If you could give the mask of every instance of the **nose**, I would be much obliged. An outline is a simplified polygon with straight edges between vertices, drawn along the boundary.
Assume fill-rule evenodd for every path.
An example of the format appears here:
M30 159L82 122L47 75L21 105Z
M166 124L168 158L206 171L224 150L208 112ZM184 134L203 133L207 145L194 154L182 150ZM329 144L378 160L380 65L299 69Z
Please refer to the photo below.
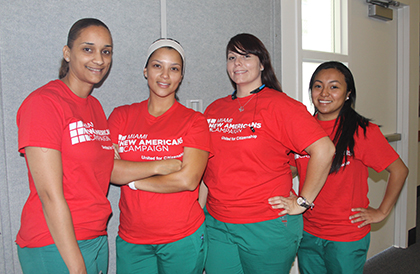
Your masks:
M326 97L329 95L328 89L325 87L323 87L320 94L321 96Z
M234 64L237 65L242 65L242 60L241 56L239 56L235 58Z
M169 76L169 70L167 69L163 69L161 75L162 78L167 79Z
M100 52L96 52L94 56L93 62L97 65L102 65L104 63L104 59L102 55L102 52L98 51Z

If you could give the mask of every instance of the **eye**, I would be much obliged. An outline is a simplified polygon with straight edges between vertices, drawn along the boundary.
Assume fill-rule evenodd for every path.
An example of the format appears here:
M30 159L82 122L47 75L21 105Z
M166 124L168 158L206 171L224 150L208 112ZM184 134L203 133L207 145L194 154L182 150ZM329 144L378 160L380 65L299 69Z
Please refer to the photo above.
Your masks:
M105 49L101 52L106 55L111 55L112 53L112 51L107 49Z
M251 58L251 55L247 54L246 54L242 56L246 59Z
M233 56L228 56L228 60L230 61L235 59L235 57Z
M155 68L159 68L162 66L158 63L156 63L151 66Z
M321 88L321 85L317 84L315 84L314 86L313 84L313 89L316 89Z
M179 71L181 70L177 67L172 67L171 70L174 71Z
M333 85L332 84L331 89L337 89L339 87L335 85Z
M82 49L84 50L83 51L88 53L92 52L92 49L87 47Z

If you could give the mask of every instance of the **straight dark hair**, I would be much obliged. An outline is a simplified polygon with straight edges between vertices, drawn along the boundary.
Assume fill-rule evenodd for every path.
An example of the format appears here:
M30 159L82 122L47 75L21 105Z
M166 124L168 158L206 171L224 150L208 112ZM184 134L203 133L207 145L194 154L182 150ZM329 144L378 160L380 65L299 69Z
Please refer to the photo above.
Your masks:
M262 83L268 87L282 92L281 86L274 72L271 62L270 56L268 51L262 42L255 36L251 34L245 33L241 33L231 38L226 48L226 60L230 51L242 55L251 54L256 55L259 59L264 68L264 69L261 73L261 77ZM230 79L231 83L236 91L236 83Z
M93 26L101 26L105 28L110 32L109 28L101 21L97 19L93 18L84 18L75 22L70 29L68 35L67 39L67 43L66 45L71 49L73 46L74 42L80 35L81 31L88 27ZM69 70L69 65L67 61L63 58L61 62L61 66L59 70L59 79L63 79L67 74Z
M370 120L357 113L354 109L356 98L356 91L355 82L352 74L348 67L341 63L336 61L328 61L330 62L325 62L318 66L311 78L309 86L309 90L311 91L316 77L319 72L326 69L335 69L343 74L347 87L347 92L351 92L348 97L339 113L334 125L334 129L336 129L336 133L332 141L335 145L336 149L336 153L334 157L330 171L330 173L338 172L343 163L343 157L344 159L344 169L346 165L348 156L347 153L347 149L349 150L350 154L354 156L354 145L355 147L354 135L358 133L358 128L360 127L364 130L364 134L366 137L366 129L369 125ZM315 107L315 111L314 115L318 113L318 111Z

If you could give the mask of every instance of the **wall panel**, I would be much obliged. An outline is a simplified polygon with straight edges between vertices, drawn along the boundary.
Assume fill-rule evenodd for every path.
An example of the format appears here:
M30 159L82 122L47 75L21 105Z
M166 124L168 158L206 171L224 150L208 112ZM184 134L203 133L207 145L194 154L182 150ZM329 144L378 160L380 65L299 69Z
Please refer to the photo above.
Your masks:
M275 54L275 49L280 43L279 26L273 26L273 22L278 15L277 1L266 0L258 1L225 1L221 0L205 1L199 1L190 2L184 1L167 1L167 35L176 39L185 47L187 58L187 69L185 78L181 87L179 96L183 104L188 99L202 99L204 108L215 99L231 93L233 89L226 73L225 48L230 38L239 33L245 32L253 34L260 38L269 50L274 60L279 60L280 56Z

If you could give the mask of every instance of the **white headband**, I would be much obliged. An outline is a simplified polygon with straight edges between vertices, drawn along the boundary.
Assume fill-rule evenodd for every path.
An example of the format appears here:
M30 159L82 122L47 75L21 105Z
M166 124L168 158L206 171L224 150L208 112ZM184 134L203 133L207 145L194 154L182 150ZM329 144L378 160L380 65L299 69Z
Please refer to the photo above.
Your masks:
M146 61L144 67L146 68L148 60L153 53L155 51L160 48L167 47L169 47L175 49L180 55L182 59L183 63L183 70L184 72L185 62L184 51L181 45L176 41L172 39L168 38L161 38L152 43L149 48L147 52L147 56Z

